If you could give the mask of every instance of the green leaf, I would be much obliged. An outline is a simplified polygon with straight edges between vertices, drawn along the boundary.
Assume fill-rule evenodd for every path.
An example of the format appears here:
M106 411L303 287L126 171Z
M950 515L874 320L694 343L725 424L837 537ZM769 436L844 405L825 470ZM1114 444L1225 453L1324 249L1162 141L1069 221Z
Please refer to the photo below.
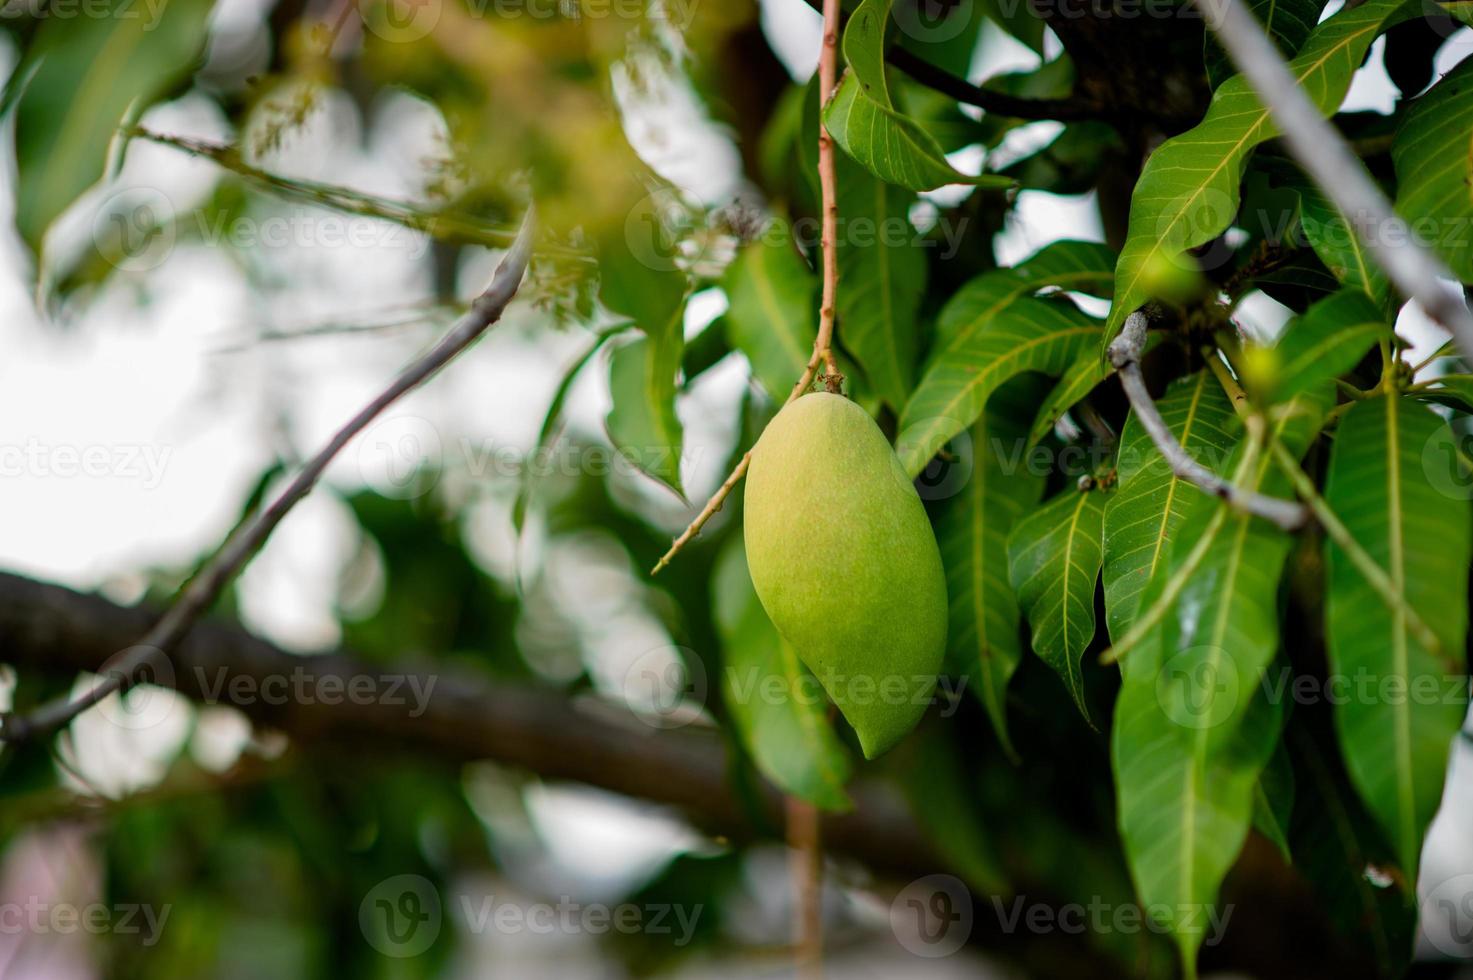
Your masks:
M1241 176L1248 155L1256 146L1278 134L1268 112L1240 74L1219 87L1201 124L1165 143L1152 154L1133 193L1127 238L1117 269L1115 298L1104 337L1106 344L1117 335L1127 316L1172 281L1197 267L1187 251L1212 240L1230 227L1239 209ZM1351 78L1376 36L1395 22L1415 14L1419 8L1409 0L1369 0L1364 4L1339 12L1316 28L1300 53L1289 65L1292 75L1322 112L1332 112L1344 100Z
M1007 380L1029 370L1055 376L1066 370L1092 344L1098 344L1101 324L1066 301L1024 298L1010 304L962 342L954 343L931 364L902 413L896 450L909 475L918 475L948 440L971 425L979 417L989 395Z
M1436 379L1437 387L1426 389L1416 393L1417 398L1443 405L1463 414L1473 414L1473 374L1454 374L1442 376Z
M1352 369L1378 341L1390 336L1391 328L1372 299L1360 290L1342 290L1316 303L1287 326L1278 344L1272 348L1254 347L1246 350L1243 364L1245 385L1265 402L1281 401L1330 381Z
M1296 53L1308 37L1319 19L1323 3L1319 0L1249 0L1248 7L1275 42L1279 51L1287 56ZM1204 61L1210 87L1215 89L1238 71L1224 47L1217 42L1214 32L1207 31L1204 38Z
M204 44L211 5L207 0L182 0L149 10L114 0L103 10L90 10L86 17L44 17L27 57L34 70L15 106L16 224L27 245L39 254L43 235L55 218L103 175L109 147L126 114L141 112L191 73Z
M1200 499L1201 491L1173 473L1134 414L1124 425L1117 460L1117 489L1106 505L1103 521L1103 584L1107 628L1112 639L1119 641L1133 622L1142 590L1170 554L1171 545L1190 507ZM1191 458L1220 473L1242 429L1229 399L1208 369L1174 381L1156 405L1165 422Z
M849 66L828 105L823 108L823 122L836 143L853 159L883 181L918 191L959 183L996 188L1013 187L1011 179L987 174L968 176L956 171L946 160L939 143L922 126L895 110L885 77L884 52L890 0L864 0L848 21L843 38L843 53Z
M971 778L950 728L934 724L923 724L914 735L901 743L887 759L887 771L894 774L914 818L925 838L933 842L939 855L972 887L982 894L1006 894L1011 890L999 856L1000 846L989 825L972 788Z
M848 160L837 162L837 201L842 224L838 242L839 288L837 295L838 327L844 345L856 359L874 391L897 411L903 407L914 385L919 343L918 314L927 279L927 262L907 215L916 195L878 180Z
M1303 713L1297 712L1284 735L1302 792L1298 792L1290 825L1290 841L1296 865L1314 887L1326 914L1345 940L1366 952L1375 966L1375 976L1401 976L1410 957L1416 932L1417 904L1408 895L1404 881L1385 886L1366 873L1368 868L1384 868L1394 861L1387 845L1350 785L1329 735L1319 739L1302 721Z
M1292 858L1288 837L1296 790L1292 765L1284 743L1280 741L1262 774L1255 789L1252 822L1253 828L1276 846L1287 862Z
M826 700L818 683L769 620L750 582L742 539L734 535L718 559L712 579L714 609L723 649L722 696L743 742L759 770L780 789L826 810L846 810L852 805L844 788L851 772L850 760L826 718Z
M988 400L984 412L970 430L972 469L960 492L941 503L936 518L937 538L948 584L949 612L947 670L963 679L984 706L1008 755L1016 757L1008 732L1006 712L1007 687L1022 658L1021 614L1008 577L1007 539L1015 523L1039 498L1044 487L1043 475L1017 463L1016 451L1025 433L1026 420L1039 390L1037 376L1022 376L1003 386Z
M1260 678L1278 645L1277 581L1293 540L1277 527L1234 509L1222 500L1201 496L1177 532L1168 562L1160 567L1141 595L1141 611L1165 608L1165 613L1124 658L1112 740L1121 834L1142 904L1162 909L1190 974L1204 934L1201 910L1210 907L1251 826L1260 775L1272 755L1282 721L1281 706L1267 699ZM1329 401L1327 392L1317 397L1301 396L1275 412L1269 431L1300 455L1317 432ZM1257 442L1243 442L1226 470L1235 484L1251 489L1280 494L1284 480Z
M1080 659L1095 634L1095 591L1101 567L1101 531L1107 492L1093 489L1065 491L1017 523L1008 540L1009 578L1029 622L1034 652L1063 679L1066 687L1087 721L1090 717Z
M1069 409L1079 402L1113 372L1112 366L1099 358L1096 351L1087 350L1066 370L1040 406L1029 434L1027 446L1030 450L1046 437ZM1161 341L1164 335L1159 333L1148 334L1143 352L1147 353Z
M1395 299L1386 275L1370 256L1364 242L1343 213L1311 180L1301 174L1293 184L1300 197L1300 225L1306 240L1317 256L1338 280L1346 286L1358 289L1368 295L1388 319L1394 311Z
M1435 249L1447 262L1461 282L1473 281L1473 243L1470 239L1470 227L1473 223L1473 62L1463 61L1410 105L1392 146L1392 158L1398 181L1397 211L1412 225L1412 233Z
M747 357L759 382L775 401L782 402L801 376L811 355L816 331L818 280L785 234L780 242L770 232L744 247L727 272L723 283L731 305L725 317L731 344Z
M1369 694L1349 697L1335 708L1336 727L1352 780L1393 843L1407 878L1416 876L1423 835L1441 799L1451 739L1457 734L1465 713L1461 658L1467 631L1466 593L1470 552L1470 517L1467 497L1433 485L1425 462L1441 440L1453 441L1445 423L1429 409L1398 397L1383 396L1356 403L1340 423L1327 476L1325 498L1347 529L1436 634L1448 657L1437 656L1419 643L1402 615L1388 609L1337 545L1327 542L1327 639L1332 675L1350 679L1368 676L1377 685ZM1387 693L1393 683L1403 694Z
M682 429L675 412L675 373L678 366L679 347L642 338L615 348L611 359L610 386L613 405L606 418L606 429L617 450L644 473L665 484L683 497L679 468L682 443ZM669 358L673 348L675 359Z
M932 362L955 348L965 345L1000 312L1016 300L1050 287L1108 297L1112 293L1115 255L1106 245L1092 242L1064 240L1052 243L1014 267L993 270L971 279L954 293L938 317L936 346L930 358Z

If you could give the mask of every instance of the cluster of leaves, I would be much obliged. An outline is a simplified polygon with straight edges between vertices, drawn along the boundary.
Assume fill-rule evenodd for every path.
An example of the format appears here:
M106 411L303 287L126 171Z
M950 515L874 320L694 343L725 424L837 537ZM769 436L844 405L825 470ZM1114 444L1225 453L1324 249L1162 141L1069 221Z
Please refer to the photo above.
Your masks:
M467 43L366 41L362 63L376 87L407 86L441 109L468 188L444 205L495 220L517 211L507 174L525 170L554 237L598 256L598 283L567 306L590 335L548 408L538 443L558 440L564 399L584 371L605 367L612 398L606 434L654 479L681 493L679 395L730 351L745 356L757 388L745 407L739 453L802 373L817 331L817 241L796 241L788 222L714 224L639 163L621 131L606 77L615 63L684 71L712 110L746 139L744 162L778 220L817 212L816 151L821 120L839 146L838 338L850 394L876 416L928 501L946 572L951 614L946 669L970 691L956 718L932 719L889 759L865 768L824 708L803 697L752 698L751 676L776 677L794 693L810 678L756 601L730 521L682 556L670 626L721 682L712 706L743 760L785 791L831 811L850 807L852 779L881 774L906 788L918 820L977 891L995 894L1039 883L1060 897L1099 896L1161 910L1186 970L1194 971L1206 919L1255 833L1316 888L1341 937L1391 973L1409 957L1419 855L1466 706L1455 679L1465 674L1470 466L1458 437L1473 409L1473 374L1418 381L1392 328L1400 305L1353 226L1279 149L1270 114L1213 42L1181 73L1211 93L1205 116L1153 149L1134 184L1121 246L1061 240L1004 269L991 250L1017 187L1071 194L1110 183L1109 165L1154 141L1115 119L1070 120L1046 146L972 176L951 155L970 146L997 151L1026 121L973 112L890 71L886 52L900 45L941 70L965 75L981 33L1004 30L1043 55L1044 23L1031 13L965 5L941 41L896 34L890 0L854 4L842 39L846 72L832 100L782 79L754 121L739 110L738 86L688 54L720 48L752 15L704 6L681 46L647 24L632 39L589 25L511 23L483 32L456 6L443 9ZM172 3L158 32L127 18L22 23L23 58L6 93L16 115L19 231L38 254L53 220L106 172L118 127L189 82L190 59L205 44L208 4ZM516 648L517 603L493 589L442 525L427 529L381 500L356 502L400 582L373 619L348 626L347 640L371 654ZM1336 114L1408 219L1469 226L1471 58L1437 81L1399 60L1403 98L1392 115ZM1254 3L1314 103L1334 115L1374 41L1429 67L1438 47L1406 32L1426 12L1413 0L1368 0L1325 17L1317 0ZM1243 489L1314 502L1317 524L1294 535L1209 496L1173 472L1118 391L1102 352L1129 314L1149 303L1158 317L1145 365L1167 426L1190 455ZM296 821L315 786L298 779L208 817L298 840L313 893L348 896L327 925L351 933L351 888L320 860L355 822L374 825L380 843L414 855L423 813L381 813L360 799L308 836ZM546 507L553 535L611 530L646 568L662 545L640 511L586 479L571 487L516 487L517 528L534 505ZM380 780L383 799L432 799L459 843L472 823L454 781L393 773ZM989 80L988 90L1044 100L1087 90L1067 51L1034 70ZM198 838L168 806L119 824L110 854L153 853L162 837ZM1274 347L1238 335L1230 319L1238 302L1265 293L1295 313ZM1110 955L1151 976L1173 970L1153 937L1094 936ZM1296 705L1284 692L1325 677L1374 678L1372 694ZM729 309L687 344L686 303L705 288L722 289ZM1446 235L1434 242L1460 277L1473 279L1473 247ZM121 893L152 888L131 861L115 876ZM257 91L227 107L242 124L267 98ZM957 205L927 193L955 183L975 188ZM283 58L275 81L299 81L309 70ZM513 658L490 669L526 679L525 663ZM1418 689L1432 678L1437 698L1387 695ZM403 870L418 861L366 856Z

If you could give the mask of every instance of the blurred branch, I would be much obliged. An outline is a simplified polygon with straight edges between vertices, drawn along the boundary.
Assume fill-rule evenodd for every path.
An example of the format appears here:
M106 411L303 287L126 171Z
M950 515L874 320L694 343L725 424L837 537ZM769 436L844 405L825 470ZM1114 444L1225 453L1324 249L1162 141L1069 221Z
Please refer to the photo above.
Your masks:
M1418 303L1431 318L1449 330L1457 339L1465 355L1473 357L1473 314L1461 298L1443 288L1438 279L1458 281L1444 263L1415 237L1338 132L1309 99L1252 13L1238 0L1200 0L1206 20L1271 115L1287 147L1327 197L1345 215L1370 254L1404 296Z
M823 973L822 896L822 875L823 861L820 837L819 813L816 807L804 800L791 796L786 799L787 840L790 851L790 874L798 914L795 918L795 973L802 980L821 980Z
M1091 119L1107 119L1110 114L1100 105L1078 98L1045 99L1021 97L975 85L946 71L905 48L893 47L886 50L886 61L920 84L964 103L997 115L1032 120L1050 120L1069 121ZM806 0L809 6L820 11L825 0ZM955 8L964 13L973 10L968 4ZM840 29L848 17L840 15Z
M184 587L168 610L136 642L130 643L93 687L75 700L61 699L44 704L23 715L5 715L0 740L19 741L50 733L111 694L126 689L145 667L158 667L220 595L227 584L258 551L289 511L312 490L331 461L350 441L390 405L434 375L481 336L500 317L520 286L530 257L535 220L534 210L530 204L521 229L484 291L439 343L404 369L391 384L352 417L296 475L272 503L234 531L216 553Z
M1245 490L1224 479L1191 457L1166 425L1147 389L1139 363L1146 336L1147 316L1138 310L1128 317L1121 333L1109 346L1108 357L1118 372L1132 410L1175 475L1242 510L1270 521L1287 531L1297 530L1308 522L1309 512L1303 505Z
M639 721L628 709L590 698L574 701L561 692L525 684L496 683L431 662L370 663L344 651L312 657L289 653L235 626L206 619L181 640L167 661L175 690L194 701L235 707L264 729L277 729L304 747L345 748L359 756L370 750L408 752L445 765L487 759L554 780L570 780L678 808L704 831L741 840L782 835L783 796L765 784L749 795L732 779L730 750L719 732L695 726L665 731ZM115 651L148 628L155 612L0 572L0 661L61 676L103 670ZM862 783L852 788L855 810L822 818L822 836L829 851L851 856L880 871L907 878L944 867L903 802L889 788ZM301 676L301 690L324 692L318 697L266 697L285 681L292 692ZM374 693L371 698L346 696L362 685Z
M381 198L347 188L287 177L269 172L246 162L237 146L160 133L134 125L125 134L208 160L246 180L295 199L348 214L390 221L448 243L504 249L510 246L517 234L516 230L489 224L471 215L449 211L430 211L408 203ZM592 261L592 257L573 249L543 242L539 244L538 253Z

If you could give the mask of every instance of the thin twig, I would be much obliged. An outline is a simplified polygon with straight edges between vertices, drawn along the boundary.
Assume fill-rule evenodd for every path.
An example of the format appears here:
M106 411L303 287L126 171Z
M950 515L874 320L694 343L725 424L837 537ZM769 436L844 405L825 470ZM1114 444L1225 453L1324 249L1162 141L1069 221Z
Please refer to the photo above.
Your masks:
M516 236L515 230L490 224L474 216L447 210L439 211L426 210L411 203L378 197L348 188L282 176L246 162L237 147L188 137L161 133L135 125L124 132L128 135L207 160L238 176L284 195L315 205L349 214L389 221L452 244L464 244L498 248L507 248ZM538 254L591 262L591 256L573 249L544 241L538 244Z
M434 347L406 367L386 389L372 399L304 466L271 504L235 530L209 562L189 581L158 622L103 675L93 687L75 700L57 699L21 716L4 717L0 741L19 741L51 733L113 693L125 690L145 667L161 663L217 599L225 587L260 548L290 510L312 490L333 458L392 403L429 379L483 334L502 314L522 282L531 254L534 223L534 212L530 206L519 233L483 293L473 301L469 310Z
M1438 257L1415 238L1340 135L1307 96L1251 12L1237 0L1200 0L1208 23L1270 113L1291 153L1351 224L1373 258L1403 295L1417 302L1430 317L1452 332L1466 356L1473 356L1473 314L1459 298L1444 289L1438 279L1458 280Z
M837 227L836 177L833 143L825 125L821 123L819 129L818 163L822 213L822 267L823 281L819 325L812 352L803 372L784 402L784 408L806 392L816 377L820 364L824 366L823 378L829 391L839 392L843 379L832 348L838 275L836 245ZM687 543L697 536L709 520L724 506L725 500L747 472L752 457L749 449L707 503L651 570L652 577L664 569ZM819 66L820 105L827 103L836 86L839 0L823 0L824 27Z
M1392 582L1389 576L1357 542L1317 490L1312 480L1280 440L1273 439L1271 449L1275 460L1294 484L1296 491L1312 511L1315 518L1392 612L1401 614L1419 642L1435 656L1441 657L1444 649L1440 640Z
M1142 376L1139 360L1145 342L1147 318L1143 312L1137 311L1128 317L1121 333L1109 346L1108 353L1111 362L1116 369L1132 409L1175 475L1224 500L1241 510L1270 521L1287 531L1297 530L1307 523L1310 514L1303 505L1246 490L1221 477L1192 458L1177 440L1155 406Z
M787 842L790 849L790 867L795 902L798 906L794 934L796 976L803 980L821 980L823 972L821 900L822 862L819 815L814 805L796 797L788 796L785 800Z
M885 51L886 61L922 85L965 104L974 106L992 114L1030 120L1107 120L1112 116L1106 106L1077 97L1067 98L1026 98L976 85L946 71L904 47L894 46ZM805 0L815 10L821 10L824 0ZM839 26L841 30L847 15L841 15ZM957 7L958 14L965 13L968 8Z

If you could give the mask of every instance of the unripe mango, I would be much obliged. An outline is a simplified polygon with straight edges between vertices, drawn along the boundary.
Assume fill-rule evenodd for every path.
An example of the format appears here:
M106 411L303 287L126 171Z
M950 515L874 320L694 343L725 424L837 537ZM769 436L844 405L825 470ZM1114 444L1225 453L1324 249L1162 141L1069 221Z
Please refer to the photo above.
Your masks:
M750 576L764 609L856 731L866 758L873 758L893 745L915 725L927 706L944 653L947 623L947 590L937 544L919 496L886 438L865 411L843 396L815 392L790 403L768 425L754 448L745 487L744 533Z

